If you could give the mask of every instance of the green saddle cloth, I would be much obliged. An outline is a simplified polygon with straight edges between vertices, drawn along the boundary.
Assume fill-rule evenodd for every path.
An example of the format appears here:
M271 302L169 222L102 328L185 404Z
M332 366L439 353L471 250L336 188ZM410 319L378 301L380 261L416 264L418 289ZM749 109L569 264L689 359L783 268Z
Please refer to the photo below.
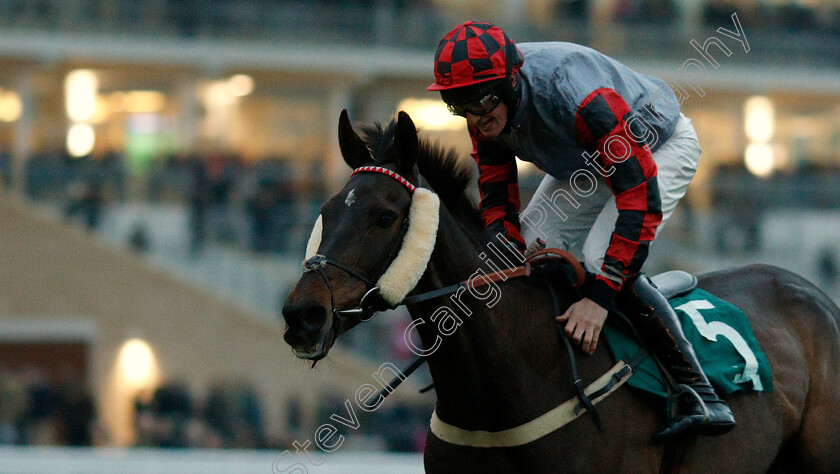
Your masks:
M684 295L668 300L679 316L686 337L692 344L702 367L710 381L722 395L740 391L773 391L773 380L769 363L755 338L748 320L742 310L699 288ZM646 357L634 370L634 374L627 383L636 388L665 397L667 392L665 382L657 364L651 357ZM639 352L640 346L632 336L608 323L603 329L603 336L615 359L629 361Z

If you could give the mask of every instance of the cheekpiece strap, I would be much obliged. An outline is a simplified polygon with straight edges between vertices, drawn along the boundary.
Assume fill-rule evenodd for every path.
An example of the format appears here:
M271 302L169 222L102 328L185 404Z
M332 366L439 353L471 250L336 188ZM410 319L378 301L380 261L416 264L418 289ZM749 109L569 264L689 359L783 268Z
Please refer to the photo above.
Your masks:
M386 175L396 180L405 187L413 194L416 190L416 186L412 184L406 179L394 171L383 167L369 165L371 166L363 166L355 169L351 175L352 176L358 173L366 172L371 173L378 173Z

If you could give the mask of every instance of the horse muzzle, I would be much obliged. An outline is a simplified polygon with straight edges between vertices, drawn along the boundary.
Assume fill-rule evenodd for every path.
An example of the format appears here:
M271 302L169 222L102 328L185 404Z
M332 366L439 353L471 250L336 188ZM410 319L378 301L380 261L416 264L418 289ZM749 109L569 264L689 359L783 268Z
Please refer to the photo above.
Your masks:
M327 308L316 302L305 302L298 304L288 304L284 305L282 312L287 324L287 329L283 337L285 341L292 349L297 358L311 360L319 360L326 356L334 341L333 321Z

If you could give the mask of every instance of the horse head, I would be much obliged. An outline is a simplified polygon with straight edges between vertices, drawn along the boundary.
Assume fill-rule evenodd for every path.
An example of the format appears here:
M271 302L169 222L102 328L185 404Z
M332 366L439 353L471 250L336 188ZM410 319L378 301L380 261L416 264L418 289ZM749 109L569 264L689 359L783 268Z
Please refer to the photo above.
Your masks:
M307 248L303 275L289 295L282 310L287 326L284 338L298 358L316 361L324 357L341 334L370 317L375 310L397 304L420 278L428 260L437 230L437 197L429 191L418 187L419 174L417 166L418 140L416 128L408 115L401 111L396 121L373 143L367 143L354 131L345 109L341 114L339 122L339 145L344 160L354 171L342 190L324 204Z

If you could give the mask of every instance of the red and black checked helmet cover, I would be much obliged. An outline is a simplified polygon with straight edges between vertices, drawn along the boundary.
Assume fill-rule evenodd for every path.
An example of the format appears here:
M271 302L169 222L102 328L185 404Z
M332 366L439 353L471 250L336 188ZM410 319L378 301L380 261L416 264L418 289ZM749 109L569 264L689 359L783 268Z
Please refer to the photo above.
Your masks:
M457 88L506 77L516 72L523 62L522 54L501 28L485 21L472 20L458 26L443 37L435 54L435 83L429 86L426 90L435 91ZM514 57L508 58L508 51Z

